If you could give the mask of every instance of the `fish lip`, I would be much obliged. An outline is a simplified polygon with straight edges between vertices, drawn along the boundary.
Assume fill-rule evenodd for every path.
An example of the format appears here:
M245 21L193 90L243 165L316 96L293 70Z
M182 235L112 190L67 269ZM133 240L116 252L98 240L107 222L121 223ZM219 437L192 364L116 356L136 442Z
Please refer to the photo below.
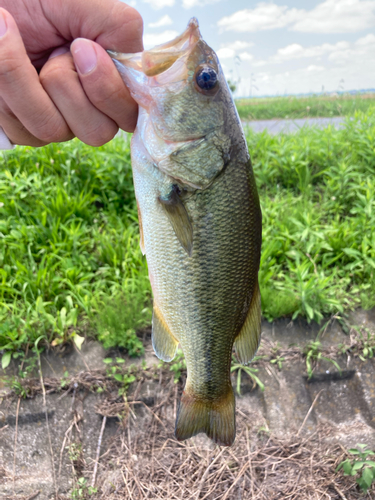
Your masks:
M189 21L187 26L183 33L179 35L172 40L156 46L150 49L141 52L129 54L125 54L109 50L107 52L113 60L120 71L119 64L126 68L133 68L147 76L154 76L163 73L167 70L179 59L185 56L192 51L198 41L202 39L197 18L193 17Z

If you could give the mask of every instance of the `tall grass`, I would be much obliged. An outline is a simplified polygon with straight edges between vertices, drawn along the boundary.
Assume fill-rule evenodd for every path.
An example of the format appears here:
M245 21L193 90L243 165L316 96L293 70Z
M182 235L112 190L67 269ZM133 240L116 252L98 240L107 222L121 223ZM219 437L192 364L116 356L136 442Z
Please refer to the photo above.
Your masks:
M8 353L34 346L36 341L55 345L73 339L80 340L84 333L96 336L107 346L121 345L135 356L143 350L135 335L135 329L151 321L151 294L146 262L140 251L136 206L132 181L128 141L120 138L101 148L91 148L76 141L37 149L17 147L15 151L2 153L0 173L0 348ZM256 134L248 129L247 137L256 175L263 213L263 242L260 275L263 314L269 319L287 315L294 317L301 315L318 322L323 316L361 304L367 308L375 304L375 125L375 107L365 113L358 113L340 129L303 129L292 135L271 136L266 132Z
M366 112L369 108L375 104L375 94L367 94L363 95L316 96L304 97L285 97L240 99L236 100L236 104L240 117L245 120L287 119L293 119L311 117L327 117L352 115L357 111L361 111Z

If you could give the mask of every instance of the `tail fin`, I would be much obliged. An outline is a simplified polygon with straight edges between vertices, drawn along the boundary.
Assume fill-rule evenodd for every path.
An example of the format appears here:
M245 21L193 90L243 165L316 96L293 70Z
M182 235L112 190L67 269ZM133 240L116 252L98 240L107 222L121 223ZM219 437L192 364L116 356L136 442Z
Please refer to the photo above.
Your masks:
M184 392L181 399L176 421L175 434L176 438L181 441L191 437L201 432L205 432L215 443L225 446L231 446L234 441L236 432L235 425L235 398L231 385L227 394L221 399L214 401L200 399L191 394Z

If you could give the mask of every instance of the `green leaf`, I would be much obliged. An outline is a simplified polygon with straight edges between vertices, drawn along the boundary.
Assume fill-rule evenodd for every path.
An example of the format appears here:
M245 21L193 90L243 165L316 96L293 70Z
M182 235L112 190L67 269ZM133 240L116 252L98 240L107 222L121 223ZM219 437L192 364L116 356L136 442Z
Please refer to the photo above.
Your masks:
M9 365L11 360L12 354L11 352L5 352L2 357L1 366L2 364L2 369L5 370L8 366Z
M365 467L362 473L362 478L368 487L368 488L371 486L374 476L373 477L373 472L371 468Z
M78 349L81 350L82 345L85 339L81 336L77 334L76 333L73 337L73 340Z
M118 382L123 382L123 375L121 374L114 374L113 376L115 380L120 381Z
M113 359L111 358L107 358L103 359L103 361L105 364L109 364L113 362Z
M125 360L122 358L116 357L116 362L119 364L125 363Z
M345 475L351 475L352 471L352 466L349 460L345 460L347 461L343 462L343 470Z

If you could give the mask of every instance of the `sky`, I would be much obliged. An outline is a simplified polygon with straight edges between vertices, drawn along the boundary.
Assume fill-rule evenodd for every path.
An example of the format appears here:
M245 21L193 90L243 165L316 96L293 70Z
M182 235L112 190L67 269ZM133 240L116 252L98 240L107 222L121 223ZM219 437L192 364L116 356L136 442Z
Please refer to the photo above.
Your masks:
M226 76L237 84L236 97L332 92L375 88L375 0L289 0L271 1L233 0L129 0L128 3L136 8L144 18L144 44L146 49L172 39L184 30L189 19L194 16L198 19L203 38L217 53Z

